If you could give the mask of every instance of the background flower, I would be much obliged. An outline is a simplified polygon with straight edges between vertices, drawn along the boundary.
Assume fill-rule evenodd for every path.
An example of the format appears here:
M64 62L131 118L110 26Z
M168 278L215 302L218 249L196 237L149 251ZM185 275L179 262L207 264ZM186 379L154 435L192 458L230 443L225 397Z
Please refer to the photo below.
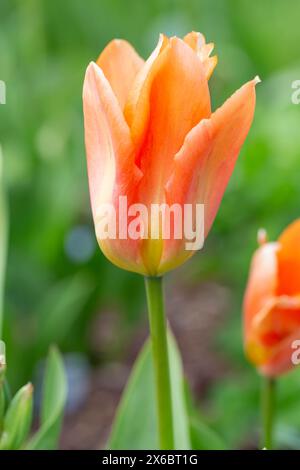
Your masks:
M259 369L264 375L273 376L281 374L293 367L292 357L294 341L300 338L300 226L300 220L296 220L282 233L277 242L263 244L254 254L244 301L244 314L245 346L248 357Z

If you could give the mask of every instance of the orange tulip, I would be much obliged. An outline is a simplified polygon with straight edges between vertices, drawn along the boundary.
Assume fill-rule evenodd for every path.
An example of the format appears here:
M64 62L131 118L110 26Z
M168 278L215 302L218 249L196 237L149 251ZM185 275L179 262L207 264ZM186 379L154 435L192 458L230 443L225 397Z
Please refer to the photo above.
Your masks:
M255 85L258 79L248 82L235 93L215 112L211 112L208 81L217 62L216 56L210 57L214 44L206 44L204 37L199 33L191 32L182 40L176 37L170 39L161 35L157 46L146 62L141 59L128 42L114 39L102 52L96 63L92 62L87 68L83 93L85 136L91 202L97 238L103 253L114 263L120 267L146 275L159 275L181 264L194 253L185 249L186 238L177 239L172 231L169 239L145 237L129 238L119 234L121 225L126 223L119 207L120 196L126 196L128 205L139 204L149 207L153 204L178 204L182 207L186 204L204 204L205 219L204 236L206 237L213 222L239 153L251 125L255 107ZM117 238L104 238L100 229L101 221L99 209L102 204L111 204L116 210L118 225ZM161 219L149 221L149 226L157 225L159 234L165 221Z
M272 377L279 375L289 370L293 365L292 357L294 350L294 341L300 339L300 219L293 223L282 233L277 242L269 243L263 243L255 253L253 258L247 287L244 300L244 336L246 353L252 363L254 363L262 374Z

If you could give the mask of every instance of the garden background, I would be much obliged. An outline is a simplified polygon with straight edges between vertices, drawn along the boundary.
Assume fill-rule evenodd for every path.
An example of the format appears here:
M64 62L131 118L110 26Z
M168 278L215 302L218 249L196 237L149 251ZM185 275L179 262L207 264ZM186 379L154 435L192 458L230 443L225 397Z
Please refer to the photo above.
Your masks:
M257 108L253 126L242 151L216 220L203 250L189 262L166 277L169 318L181 349L185 370L203 418L225 438L230 447L251 448L257 445L259 418L258 400L259 379L244 357L241 325L242 301L251 255L256 246L257 228L266 227L270 239L275 239L285 226L300 215L300 106L292 103L292 82L300 78L299 30L300 2L296 0L265 0L258 2L247 0L87 0L0 0L0 79L5 81L7 89L6 105L0 105L0 139L10 216L10 229L5 304L4 340L7 346L8 375L14 391L32 377L38 394L44 358L50 344L56 342L64 354L70 389L61 445L63 449L104 447L117 403L134 359L147 334L147 321L143 279L137 275L121 271L108 262L97 247L93 231L88 192L83 134L82 83L87 64L96 58L107 43L115 37L128 39L142 56L147 57L156 44L159 32L181 36L192 30L203 32L208 41L214 41L219 61L210 83L214 110L241 84L257 75L263 80L257 89ZM300 447L300 372L296 370L280 380L277 436L281 447Z

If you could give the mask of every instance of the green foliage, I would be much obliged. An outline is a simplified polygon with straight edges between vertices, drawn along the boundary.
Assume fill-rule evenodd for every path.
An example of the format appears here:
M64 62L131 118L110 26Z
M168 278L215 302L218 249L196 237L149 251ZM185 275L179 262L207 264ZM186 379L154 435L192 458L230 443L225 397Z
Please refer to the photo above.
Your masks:
M226 450L227 448L225 444L216 432L209 427L206 423L198 418L199 419L191 419L190 426L190 431L192 446L193 450Z
M29 432L32 419L33 395L33 386L29 383L20 389L11 402L5 415L2 434L0 442L0 449L7 449L11 450L20 448L24 442Z
M37 432L29 439L31 427L33 406L33 387L31 383L24 386L18 391L11 400L5 390L4 376L2 376L0 384L0 450L15 450L23 448L30 449L53 449L57 447L62 421L67 392L66 379L62 359L57 349L53 347L50 351L48 356L43 389L43 397L40 415L40 426Z
M209 420L228 440L228 445L235 446L257 434L257 379L247 366L243 358L241 328L241 303L251 255L256 246L256 231L262 225L268 230L271 239L276 237L288 222L299 216L300 187L299 182L300 141L299 136L300 105L291 104L291 83L300 77L299 63L298 24L300 5L299 0L265 0L258 2L247 0L146 0L92 0L87 3L78 1L0 0L0 79L7 83L7 104L0 107L0 141L4 156L5 180L10 206L10 239L5 302L4 338L9 352L8 377L14 391L31 379L36 362L43 357L50 344L55 340L62 351L81 351L91 357L91 348L87 333L92 317L106 307L120 313L126 332L130 330L142 311L143 283L137 276L124 273L109 264L96 248L90 259L78 264L66 254L65 245L70 230L80 223L93 229L90 214L84 151L81 93L84 70L89 61L94 60L107 42L114 37L123 37L131 41L143 56L149 54L160 30L172 34L181 34L193 29L203 31L208 40L215 41L219 62L211 81L213 109L245 81L259 74L262 82L257 89L257 108L254 123L240 157L204 250L186 265L185 272L192 273L196 282L209 278L226 283L232 289L233 305L228 322L222 329L218 342L234 373L227 382L217 381L207 395ZM286 400L280 404L285 430L298 424L299 379L296 372L296 379L282 381L282 393ZM2 311L3 271L6 262L6 222L3 201L3 180L0 184L0 316Z
M43 350L44 345L55 342L60 342L64 340L70 332L74 323L82 311L86 301L91 292L92 287L89 279L81 274L78 274L73 277L65 279L56 284L47 292L38 308L39 315L37 319L38 321L37 328L39 333L38 338L38 347Z
M5 412L6 401L5 398L5 394L2 380L1 379L0 386L0 434L2 433L3 427L3 420Z
M128 449L158 449L158 441L155 402L154 378L150 344L149 339L145 344L136 361L119 406L115 419L108 447L115 450ZM215 450L221 450L226 448L225 444L215 431L208 426L199 414L192 402L190 394L187 390L184 379L180 354L173 335L169 333L168 337L170 370L173 395L172 401L175 441L175 449Z
M7 251L7 243L8 221L8 217L6 203L6 197L4 184L3 169L3 159L2 150L0 144L0 339L1 339L3 319L4 292L5 272L6 267Z
M150 342L148 340L142 350L135 364L118 409L108 447L115 450L122 449L158 449L158 441L156 415L154 379ZM189 434L184 388L184 384L181 360L176 344L173 337L169 334L168 341L171 381L173 394L172 401L175 441L175 449L190 449Z
M187 383L186 383L185 387L186 399L186 406L189 422L189 427L190 437L192 449L197 450L226 450L227 446L221 437L206 421L204 415L200 415L199 411L194 402L191 392Z
M43 392L43 397L40 420L40 428L30 441L26 447L27 449L38 450L54 449L57 447L62 421L67 392L67 387L63 364L61 357L56 348L52 348L49 353L44 381Z

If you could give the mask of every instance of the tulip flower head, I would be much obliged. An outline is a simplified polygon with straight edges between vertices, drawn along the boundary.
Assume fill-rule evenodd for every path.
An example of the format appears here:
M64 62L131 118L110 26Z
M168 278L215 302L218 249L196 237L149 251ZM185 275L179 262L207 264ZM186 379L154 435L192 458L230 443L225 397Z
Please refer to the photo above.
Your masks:
M242 145L251 126L255 107L255 88L258 78L248 82L237 91L216 111L212 113L208 81L217 63L217 56L211 56L213 44L207 44L202 34L191 32L183 39L160 36L158 45L146 61L142 60L129 43L122 40L114 40L108 44L96 62L91 62L86 71L83 94L85 136L91 203L97 239L104 254L118 266L144 275L157 276L183 263L200 247L201 243L187 250L188 243L201 233L204 240L210 230ZM191 230L185 230L185 208L188 208L192 221ZM153 216L152 206L161 208ZM197 210L203 206L203 213Z
M244 302L244 339L246 353L249 359L263 375L274 377L286 372L293 367L293 356L295 341L300 340L300 219L294 222L282 233L277 242L267 242L260 231L261 245L253 256Z

